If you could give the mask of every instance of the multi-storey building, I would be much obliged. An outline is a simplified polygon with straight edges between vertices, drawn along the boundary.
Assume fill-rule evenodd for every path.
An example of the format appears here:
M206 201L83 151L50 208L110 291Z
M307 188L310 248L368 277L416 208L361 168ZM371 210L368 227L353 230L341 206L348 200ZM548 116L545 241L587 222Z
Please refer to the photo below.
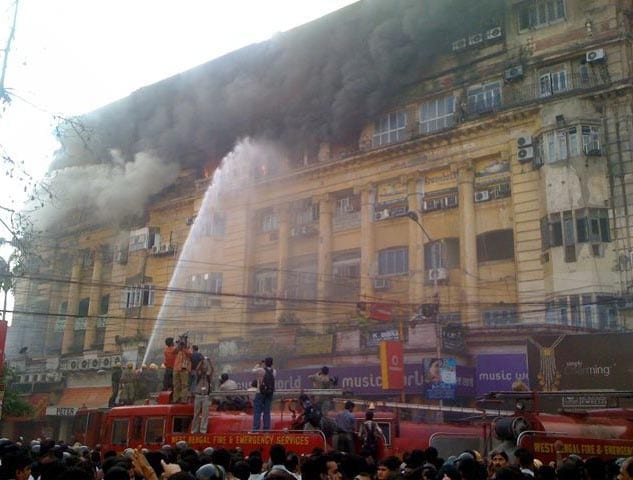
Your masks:
M72 387L109 385L103 374L117 359L160 362L163 337L185 334L211 352L224 367L237 371L271 351L283 367L376 364L380 339L403 339L406 363L448 352L463 366L473 366L473 357L482 353L525 353L525 338L535 332L597 332L629 330L633 265L630 201L633 160L630 143L633 133L631 50L632 9L625 1L527 0L505 2L505 10L482 26L444 32L449 46L394 95L384 110L367 119L354 141L321 142L319 149L279 149L255 140L242 141L218 169L218 158L183 167L175 182L145 203L142 215L116 227L100 225L89 217L70 219L42 254L49 263L20 282L15 309L34 313L15 313L7 350L26 373L28 361L20 364L16 351L26 345L31 356L67 377L60 406L79 407L62 399ZM230 63L238 53L143 90L143 102L166 102L161 92ZM364 2L315 23L354 17ZM103 110L134 108L140 99L133 96Z

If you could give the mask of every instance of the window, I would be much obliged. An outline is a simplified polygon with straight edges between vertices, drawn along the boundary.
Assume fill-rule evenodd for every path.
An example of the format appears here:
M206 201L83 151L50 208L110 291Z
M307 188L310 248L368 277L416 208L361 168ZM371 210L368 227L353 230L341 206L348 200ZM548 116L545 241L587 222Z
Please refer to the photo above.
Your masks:
M254 279L254 295L258 297L276 297L277 289L277 275L275 271L269 270L255 272ZM252 302L256 305L274 305L274 298L269 299L267 298L254 298Z
M272 209L268 209L260 213L260 217L261 221L260 226L262 232L272 232L278 230L278 216Z
M453 96L449 96L443 98L431 100L423 103L420 109L420 133L425 134L434 132L452 127L455 123L455 100Z
M285 295L289 300L298 299L312 299L316 298L317 286L316 259L315 261L309 265L299 265L292 268L292 270L287 272L285 291Z
M513 232L510 228L506 230L499 230L483 233L477 236L477 248L478 262L513 259L514 256Z
M173 427L172 431L174 434L189 433L192 420L192 416L173 416Z
M210 273L204 273L193 275L188 278L186 283L187 295L185 301L185 306L190 307L208 307L220 305L220 299L215 296L222 294L222 286L223 276L221 272L212 272Z
M295 210L294 225L309 225L319 221L319 203L314 203L310 200L303 200L293 207L297 210Z
M575 244L580 243L607 243L611 241L610 226L607 208L585 208L572 211L559 212L550 215L548 224L547 217L541 218L542 250L564 245L566 249L565 256L568 262L575 262ZM603 256L598 248L593 254L597 256Z
M124 308L132 308L153 305L155 298L155 293L153 285L137 285L128 287L122 292L122 304Z
M216 212L206 217L198 217L196 223L197 228L193 231L199 236L204 237L222 237L225 235L226 225L226 220L225 216Z
M424 244L424 261L425 269L427 270L439 268L455 268L460 266L460 259L459 238L448 238Z
M617 309L615 304L615 300L612 296L596 295L596 301L598 313L598 328L603 329L617 329Z
M515 324L517 323L517 315L516 308L512 306L501 308L497 308L489 309L483 312L482 311L483 317L484 325L490 327Z
M112 433L111 440L113 445L127 445L128 435L128 431L129 419L114 419L112 425Z
M164 435L164 430L165 420L162 418L149 418L146 423L145 444L162 444L164 440L163 433Z
M526 30L530 28L539 28L565 19L565 5L564 0L528 0L521 3L518 7L518 14L519 30Z
M541 75L539 85L539 93L541 97L554 95L561 92L566 91L569 87L567 79L567 73L564 69L559 71L552 72Z
M501 83L497 81L468 89L468 108L470 113L482 113L491 112L501 106Z
M552 163L580 155L582 153L588 156L597 156L601 155L601 150L600 131L598 126L573 126L568 128L555 130L543 133L536 141L537 149L537 155L541 163ZM581 134L577 135L580 130Z
M400 248L395 248L383 250L379 252L379 256L378 275L396 275L408 273L408 248L404 247Z
M404 140L406 131L406 114L405 110L399 110L383 116L376 120L374 127L374 133L372 139L372 146L377 147Z
M332 279L329 286L330 296L337 298L345 298L349 296L355 296L359 293L360 285L360 251L354 251L354 252L338 254L332 261Z

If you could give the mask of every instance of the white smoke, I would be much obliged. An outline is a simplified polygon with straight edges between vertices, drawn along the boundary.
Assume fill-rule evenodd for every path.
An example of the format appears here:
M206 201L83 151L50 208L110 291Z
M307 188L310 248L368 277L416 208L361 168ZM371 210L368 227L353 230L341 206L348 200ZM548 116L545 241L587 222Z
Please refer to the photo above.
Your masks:
M117 151L111 152L113 161L108 163L74 166L55 171L50 181L51 200L33 214L33 220L38 229L47 230L61 223L67 223L69 212L81 212L84 220L100 224L113 224L128 215L137 215L143 212L148 197L158 193L175 181L181 166L176 163L168 163L153 155L143 152L136 154L132 162L125 162Z

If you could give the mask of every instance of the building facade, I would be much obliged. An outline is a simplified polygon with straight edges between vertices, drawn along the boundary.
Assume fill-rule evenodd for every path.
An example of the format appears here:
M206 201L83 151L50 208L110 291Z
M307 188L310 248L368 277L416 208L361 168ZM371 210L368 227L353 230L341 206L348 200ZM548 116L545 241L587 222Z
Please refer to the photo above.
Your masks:
M217 168L183 168L174 183L146 204L143 215L116 227L94 226L88 217L72 219L41 253L47 260L38 273L21 280L7 350L23 379L44 364L54 382L48 413L55 416L59 408L82 406L63 402L73 388L103 388L109 386L108 372L115 361L162 362L163 338L187 334L190 341L202 345L225 370L240 371L271 352L281 367L377 365L380 340L404 340L406 364L420 362L422 357L451 356L461 365L475 368L475 355L491 353L525 354L527 336L537 333L617 332L631 329L633 259L630 203L633 156L631 10L625 1L533 0L507 2L503 17L479 30L449 32L449 48L375 118L369 118L352 144L321 143L319 150L301 156L283 149L272 155L255 140L245 141ZM36 382L32 378L22 388L32 394ZM26 345L28 356L16 353Z

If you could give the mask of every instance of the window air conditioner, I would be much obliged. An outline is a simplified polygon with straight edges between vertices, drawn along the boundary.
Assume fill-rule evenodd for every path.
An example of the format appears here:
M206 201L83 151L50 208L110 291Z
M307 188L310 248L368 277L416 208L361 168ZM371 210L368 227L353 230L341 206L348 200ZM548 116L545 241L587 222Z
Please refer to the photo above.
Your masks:
M170 252L170 247L172 246L168 243L165 243L160 245L160 253L166 253Z
M486 31L485 36L486 40L492 40L497 39L502 37L502 28L500 27L495 27Z
M475 192L474 199L475 202L482 202L486 201L490 199L490 192L487 190L481 190L483 191L479 191Z
M532 137L529 135L525 135L517 138L517 147L522 148L533 145L532 144Z
M530 161L534 158L534 151L533 147L528 147L524 148L519 148L517 153L518 161L521 163L526 163Z
M389 211L390 210L385 209L383 210L374 212L374 220L379 221L377 220L382 220L387 218L390 216Z
M597 49L586 52L586 62L589 63L597 63L604 62L606 59L606 55L604 49L600 48L598 49Z
M433 281L437 281L446 280L448 277L448 272L446 268L440 267L441 268L437 268L428 270L428 276L429 280Z
M461 50L467 47L467 42L465 38L462 38L452 43L452 50L455 51Z
M511 67L505 70L504 77L506 82L510 82L519 80L523 78L523 69L522 65L516 65L518 66Z
M374 288L378 290L385 289L389 288L389 280L387 279L381 278L377 278L375 279L374 280Z
M482 43L484 38L482 33L475 33L477 34L470 35L468 39L469 46L470 45L477 45Z

